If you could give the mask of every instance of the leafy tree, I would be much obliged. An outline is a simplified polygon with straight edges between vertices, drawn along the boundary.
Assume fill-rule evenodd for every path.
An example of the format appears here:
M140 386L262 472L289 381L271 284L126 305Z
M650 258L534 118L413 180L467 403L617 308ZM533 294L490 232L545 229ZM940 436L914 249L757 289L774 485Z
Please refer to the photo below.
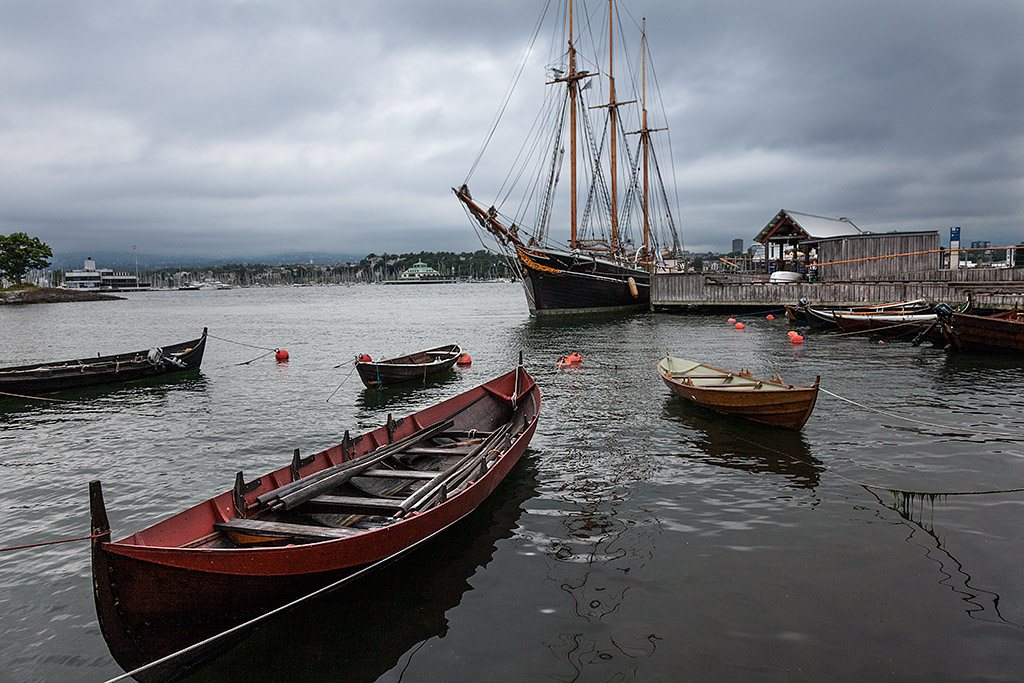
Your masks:
M16 284L21 284L26 272L31 269L41 269L48 266L52 257L52 249L37 238L31 237L23 232L16 232L6 236L0 234L0 272L13 279Z

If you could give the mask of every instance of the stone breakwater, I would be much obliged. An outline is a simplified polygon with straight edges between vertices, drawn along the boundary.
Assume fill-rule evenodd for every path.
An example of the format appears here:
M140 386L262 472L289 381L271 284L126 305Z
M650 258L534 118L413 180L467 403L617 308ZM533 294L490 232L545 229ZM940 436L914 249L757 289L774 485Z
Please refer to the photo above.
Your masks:
M0 305L7 304L60 303L66 302L87 301L121 300L125 298L104 293L66 289L38 287L34 288L9 291L0 291Z

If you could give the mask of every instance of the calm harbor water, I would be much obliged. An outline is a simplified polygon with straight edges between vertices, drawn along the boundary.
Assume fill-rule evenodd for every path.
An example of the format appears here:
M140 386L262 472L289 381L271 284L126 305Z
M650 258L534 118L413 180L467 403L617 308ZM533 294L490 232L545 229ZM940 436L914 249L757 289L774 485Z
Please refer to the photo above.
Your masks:
M789 344L785 319L745 318L747 329L738 333L720 316L640 315L555 325L530 319L518 284L371 286L139 293L119 302L0 307L0 366L130 350L194 338L205 325L217 337L290 351L290 363L278 364L262 350L211 339L200 375L167 383L95 389L59 402L0 401L0 547L88 534L87 481L100 477L117 539L230 487L236 470L253 476L285 464L296 446L306 454L339 442L345 429L361 432L479 384L511 368L521 350L544 395L540 425L527 455L483 508L441 538L354 586L269 621L186 680L481 681L1024 680L1024 493L902 499L860 483L926 492L988 491L1024 487L1024 368L1019 361L955 356L931 347L809 332L803 347ZM0 681L104 681L120 674L99 632L92 601L88 543L81 542L0 554ZM823 388L869 407L932 424L902 421L823 395L803 432L790 433L716 416L681 402L661 384L654 367L667 348L675 355L807 385L819 374ZM380 392L364 391L349 361L361 351L380 358L450 342L463 344L474 365L426 387ZM584 356L582 369L558 373L554 360L576 349Z

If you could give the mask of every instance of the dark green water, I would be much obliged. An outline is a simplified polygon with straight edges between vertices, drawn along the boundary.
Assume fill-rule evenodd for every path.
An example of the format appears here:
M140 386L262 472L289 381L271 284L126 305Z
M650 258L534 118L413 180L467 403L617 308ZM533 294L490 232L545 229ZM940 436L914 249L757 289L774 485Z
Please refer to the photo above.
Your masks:
M0 402L0 547L88 534L87 482L102 478L115 538L126 535L230 487L237 469L252 476L286 464L295 446L307 453L338 443L346 428L355 434L464 390L511 369L521 349L544 394L540 426L527 455L489 502L450 533L365 581L270 621L188 680L482 681L1024 680L1024 493L904 500L859 486L860 482L927 492L976 491L1024 487L1024 368L1018 360L951 357L939 349L814 333L801 348L788 343L786 321L749 317L742 333L718 317L646 315L556 325L531 321L517 284L402 287L308 288L138 294L123 302L0 307L0 365L131 350L196 337L204 325L216 336L290 351L287 365L268 357L240 365L264 352L211 339L200 376L169 383L89 391L66 403ZM103 681L118 675L94 618L86 542L0 554L0 681ZM667 347L679 356L806 385L820 375L823 388L872 407L943 427L896 420L823 395L802 433L788 433L716 416L682 403L660 383L654 368ZM327 403L358 352L384 357L452 341L473 355L473 366L429 387L382 393L364 391L354 374ZM557 373L554 360L577 349L585 359L581 370Z

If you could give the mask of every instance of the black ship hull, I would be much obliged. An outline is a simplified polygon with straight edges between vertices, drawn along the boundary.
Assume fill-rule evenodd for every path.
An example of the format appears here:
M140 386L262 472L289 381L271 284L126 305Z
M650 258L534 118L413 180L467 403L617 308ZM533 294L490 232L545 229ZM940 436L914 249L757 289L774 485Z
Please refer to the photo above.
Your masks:
M650 305L650 276L648 272L596 258L552 251L520 249L518 255L522 268L529 309L532 315L545 316L620 313L648 310Z

